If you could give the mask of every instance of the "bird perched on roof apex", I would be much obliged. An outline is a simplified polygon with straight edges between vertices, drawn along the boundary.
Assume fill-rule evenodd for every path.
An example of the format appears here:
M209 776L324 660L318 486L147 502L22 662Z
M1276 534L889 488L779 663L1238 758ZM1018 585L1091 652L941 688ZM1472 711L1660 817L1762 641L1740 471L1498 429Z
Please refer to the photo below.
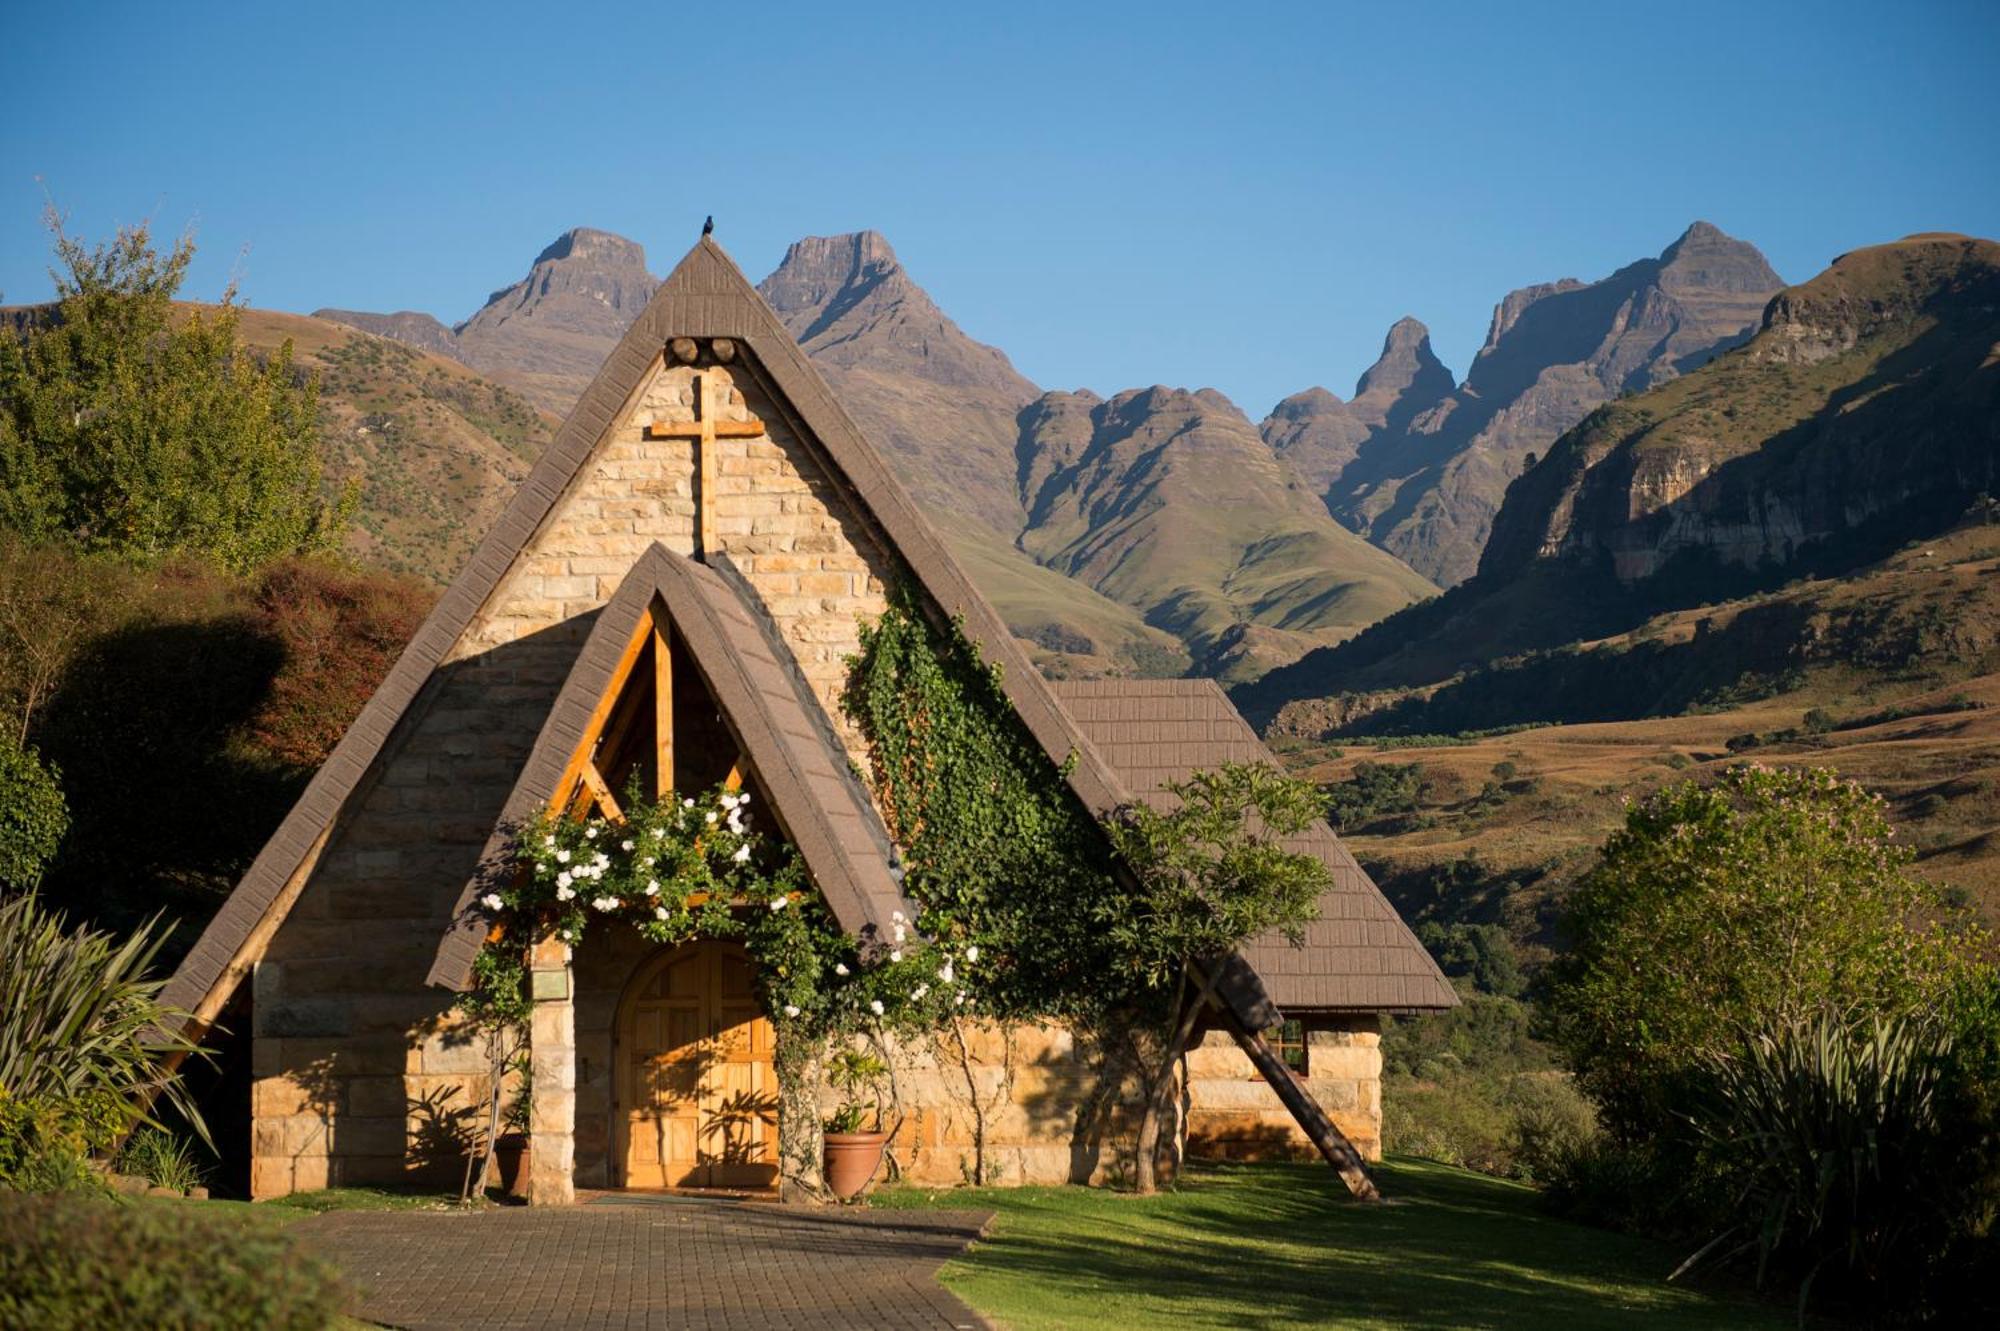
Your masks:
M711 214L706 219L701 233L704 238L712 235L714 228L714 220Z

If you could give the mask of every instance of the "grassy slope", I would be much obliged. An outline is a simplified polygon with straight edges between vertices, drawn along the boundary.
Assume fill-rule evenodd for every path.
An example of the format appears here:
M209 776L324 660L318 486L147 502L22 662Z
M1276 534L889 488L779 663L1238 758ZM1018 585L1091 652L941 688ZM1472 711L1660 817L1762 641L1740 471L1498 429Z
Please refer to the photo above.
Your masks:
M1737 615L1794 600L1810 633L1857 621L1874 626L1879 636L1840 641L1776 696L1713 703L1684 715L1534 728L1441 746L1377 748L1382 741L1289 741L1286 761L1322 782L1346 781L1361 761L1422 764L1428 784L1422 809L1346 829L1342 836L1411 919L1429 915L1503 922L1521 940L1546 942L1553 904L1623 815L1623 804L1673 780L1701 777L1737 761L1829 766L1886 797L1900 835L1917 850L1919 872L1957 889L1991 920L2000 920L2000 670L1994 641L2000 612L2000 527L1971 527L1898 555L1856 579L1808 584L1734 603L1666 615L1598 647L1612 652L1636 642L1688 643L1705 617L1720 641ZM1497 800L1479 797L1502 761L1517 769ZM1831 717L1834 729L1808 735L1805 714L1815 708Z
M361 486L357 522L347 541L348 552L368 563L421 576L442 585L461 567L553 434L557 423L521 397L458 363L317 318L251 309L242 316L241 336L253 348L270 351L289 338L300 364L321 376L321 418L329 481L338 486L354 479Z
M1390 1205L1371 1207L1351 1202L1322 1165L1269 1165L1202 1168L1180 1189L1148 1200L1094 1189L887 1190L876 1195L876 1205L988 1207L998 1212L991 1236L943 1271L945 1284L1006 1328L1268 1328L1310 1326L1362 1328L1781 1326L1787 1319L1761 1305L1664 1282L1683 1254L1651 1242L1555 1220L1537 1210L1532 1189L1424 1162L1395 1161L1380 1168Z
M1185 647L1171 635L1147 625L1137 611L1111 600L1081 582L1036 563L977 521L933 511L933 519L972 581L993 604L1016 635L1033 643L1032 654L1047 674L1087 676L1113 672L1171 676L1183 673L1189 661Z

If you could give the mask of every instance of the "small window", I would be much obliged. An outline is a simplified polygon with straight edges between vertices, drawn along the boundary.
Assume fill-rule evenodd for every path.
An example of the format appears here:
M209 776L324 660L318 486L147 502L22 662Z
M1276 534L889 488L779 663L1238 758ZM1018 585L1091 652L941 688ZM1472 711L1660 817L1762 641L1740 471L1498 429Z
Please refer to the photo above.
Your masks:
M1308 1075L1307 1048L1306 1037L1302 1022L1298 1019L1286 1019L1266 1032L1267 1041L1283 1063L1295 1073L1302 1077Z

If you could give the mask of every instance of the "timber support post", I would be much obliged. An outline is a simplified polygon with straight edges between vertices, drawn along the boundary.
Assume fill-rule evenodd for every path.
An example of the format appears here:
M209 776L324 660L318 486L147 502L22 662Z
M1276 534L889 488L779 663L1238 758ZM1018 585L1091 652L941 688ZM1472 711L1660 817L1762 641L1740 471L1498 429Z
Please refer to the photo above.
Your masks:
M1274 1091L1302 1131L1341 1178L1353 1196L1363 1201L1381 1202L1381 1193L1358 1151L1258 1030L1251 1029L1232 1005L1216 991L1214 979L1193 965L1188 970L1200 989L1199 999L1222 1015L1233 1038Z

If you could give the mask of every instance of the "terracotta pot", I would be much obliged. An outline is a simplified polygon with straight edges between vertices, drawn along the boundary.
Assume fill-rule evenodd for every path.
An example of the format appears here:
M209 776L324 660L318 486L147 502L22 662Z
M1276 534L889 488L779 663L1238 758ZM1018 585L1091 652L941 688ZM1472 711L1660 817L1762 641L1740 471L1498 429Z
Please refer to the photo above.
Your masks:
M841 1200L851 1200L865 1189L879 1166L889 1133L877 1131L873 1132L824 1133L823 1173L828 1188Z
M510 1195L523 1198L527 1196L532 1150L528 1136L522 1133L508 1133L498 1138L495 1143L495 1162L498 1167L500 1186Z

